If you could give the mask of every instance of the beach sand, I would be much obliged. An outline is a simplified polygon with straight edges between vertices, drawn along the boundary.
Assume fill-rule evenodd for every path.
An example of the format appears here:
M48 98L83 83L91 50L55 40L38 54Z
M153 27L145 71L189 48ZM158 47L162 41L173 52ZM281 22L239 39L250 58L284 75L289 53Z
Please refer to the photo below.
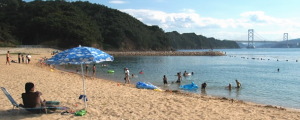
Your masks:
M96 79L86 78L86 88L88 99L88 108L86 109L88 113L84 116L74 116L73 114L61 115L62 110L49 114L31 114L23 110L13 109L13 107L5 95L1 91L0 104L0 120L17 120L21 119L40 120L80 120L84 119L91 120L215 120L225 119L234 120L246 119L279 120L283 119L288 120L293 120L300 119L300 114L299 110L271 106L269 105L262 105L224 98L220 98L195 94L168 92L163 92L151 90L139 89L135 88L134 85L124 85L124 84L102 79ZM0 55L0 86L6 88L18 103L22 103L21 94L25 91L24 86L26 82L34 82L37 90L43 93L42 98L48 100L55 100L60 101L62 106L67 106L74 110L79 110L85 107L83 101L78 99L79 95L83 93L82 86L82 77L77 74L57 70L51 71L49 67L43 67L37 66L37 61L42 57L46 57L50 58L53 49L37 48L29 49L31 48L0 48L0 54L5 54L9 49L11 53L23 52L32 54L32 62L28 64L11 63L11 65L5 65L5 55ZM12 53L12 59L17 61L17 55Z

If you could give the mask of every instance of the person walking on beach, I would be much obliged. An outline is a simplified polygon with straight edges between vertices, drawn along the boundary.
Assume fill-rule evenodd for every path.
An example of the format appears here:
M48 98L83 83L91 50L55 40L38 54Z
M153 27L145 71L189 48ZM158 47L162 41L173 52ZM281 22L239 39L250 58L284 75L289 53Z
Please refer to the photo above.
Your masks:
M235 80L236 82L237 87L235 88L240 88L241 86L241 84L237 79Z
M93 70L93 77L95 77L96 69L96 67L94 63L92 70Z
M128 69L129 68L125 68L125 85L126 83L130 84L130 80L129 77L130 73Z
M280 70L278 67L277 71L279 72Z
M163 76L163 81L165 85L168 84L166 75Z
M6 58L6 66L8 62L9 66L10 64L10 56L9 51L7 51Z

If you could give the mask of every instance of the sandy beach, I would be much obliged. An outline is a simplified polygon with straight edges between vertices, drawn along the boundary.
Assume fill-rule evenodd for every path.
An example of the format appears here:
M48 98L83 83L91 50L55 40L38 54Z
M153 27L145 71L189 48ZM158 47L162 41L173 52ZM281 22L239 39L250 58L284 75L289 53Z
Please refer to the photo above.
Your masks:
M139 89L135 88L134 85L123 85L125 84L102 79L96 79L86 78L86 88L88 99L88 108L86 109L88 113L84 116L74 116L74 114L61 115L62 110L49 114L31 114L22 110L14 109L10 102L1 91L0 120L28 120L26 119L35 120L83 120L83 119L90 120L218 120L222 119L229 120L251 120L255 119L268 120L295 120L300 119L300 111L294 109L277 107L268 105L261 105L253 103L230 99L180 92L180 93ZM68 107L75 111L84 108L84 102L78 99L79 95L83 94L82 85L82 77L77 74L56 70L52 71L49 67L41 67L37 65L38 61L41 57L51 57L51 53L55 49L45 48L0 48L0 79L0 86L6 88L18 103L22 103L21 94L26 91L24 89L25 82L35 82L36 90L43 93L42 98L48 100L55 100L60 101L62 106ZM12 53L31 53L32 59L30 64L11 63L11 65L5 65L5 55L8 50ZM11 54L12 60L17 60L17 54Z

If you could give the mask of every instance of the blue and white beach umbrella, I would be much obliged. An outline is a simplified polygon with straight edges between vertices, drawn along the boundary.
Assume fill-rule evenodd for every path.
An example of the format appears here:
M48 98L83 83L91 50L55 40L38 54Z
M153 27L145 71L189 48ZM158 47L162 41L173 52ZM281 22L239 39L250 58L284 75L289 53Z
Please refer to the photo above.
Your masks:
M47 60L47 63L50 64L60 65L67 64L83 64L98 63L106 61L113 61L114 59L114 57L98 49L90 47L75 47L61 52L57 54L51 58Z
M72 48L61 52L57 54L51 58L46 61L47 64L59 65L68 64L80 64L81 66L82 75L83 85L84 97L85 95L86 96L85 83L83 69L83 64L98 63L106 61L113 61L114 59L114 57L98 49L90 47L83 47L79 46L79 47ZM86 97L84 99L85 104L85 108L87 107L86 98Z

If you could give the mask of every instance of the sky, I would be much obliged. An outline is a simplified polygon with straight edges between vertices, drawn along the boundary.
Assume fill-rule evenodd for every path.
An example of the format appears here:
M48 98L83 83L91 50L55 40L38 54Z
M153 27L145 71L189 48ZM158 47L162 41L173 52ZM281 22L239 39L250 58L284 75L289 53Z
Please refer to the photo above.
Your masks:
M300 38L300 0L80 0L83 1L89 1L90 3L94 3L104 5L110 8L117 9L130 15L136 18L145 24L150 26L152 25L156 25L163 29L166 32L176 31L180 33L193 33L222 40L248 40L248 29L254 29L254 40L277 41L283 41L283 33L288 33L288 39L293 39ZM68 1L78 1L76 0L65 0ZM32 0L24 0L28 2Z

